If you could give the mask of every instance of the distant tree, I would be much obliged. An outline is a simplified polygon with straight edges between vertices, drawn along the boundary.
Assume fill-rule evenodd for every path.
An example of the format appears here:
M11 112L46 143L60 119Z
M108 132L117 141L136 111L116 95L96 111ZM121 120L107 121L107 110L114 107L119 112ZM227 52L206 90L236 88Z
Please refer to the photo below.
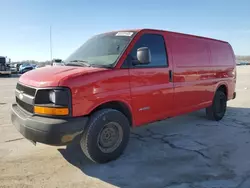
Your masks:
M250 61L250 56L236 56L236 59L239 61Z

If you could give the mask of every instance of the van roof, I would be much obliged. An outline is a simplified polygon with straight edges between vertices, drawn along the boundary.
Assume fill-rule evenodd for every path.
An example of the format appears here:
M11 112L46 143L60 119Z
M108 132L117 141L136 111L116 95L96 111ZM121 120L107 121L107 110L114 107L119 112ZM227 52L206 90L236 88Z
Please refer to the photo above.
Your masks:
M181 35L193 37L206 39L220 42L227 43L229 42L217 39L207 37L195 35L182 33L178 32L170 31L166 30L154 29L146 28L142 28L140 29L128 29L113 31L112 32L126 31L130 31L130 32L132 31L137 32L145 30L150 31L157 31L171 33Z

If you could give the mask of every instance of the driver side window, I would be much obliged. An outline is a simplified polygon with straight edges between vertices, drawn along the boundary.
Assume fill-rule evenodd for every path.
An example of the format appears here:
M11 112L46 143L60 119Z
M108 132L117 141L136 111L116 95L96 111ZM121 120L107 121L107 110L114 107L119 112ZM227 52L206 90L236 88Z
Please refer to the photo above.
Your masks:
M134 46L129 56L131 60L137 60L137 49L143 47L147 47L150 49L151 55L151 63L150 63L146 65L132 65L132 67L150 67L167 67L167 57L164 39L162 35L156 34L143 34L138 40Z

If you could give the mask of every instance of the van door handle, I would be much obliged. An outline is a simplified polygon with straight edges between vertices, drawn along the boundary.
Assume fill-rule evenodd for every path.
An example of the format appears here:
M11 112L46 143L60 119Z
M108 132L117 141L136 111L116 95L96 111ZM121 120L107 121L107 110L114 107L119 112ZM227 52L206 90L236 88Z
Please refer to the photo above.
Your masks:
M172 70L169 70L169 82L173 82L173 74Z

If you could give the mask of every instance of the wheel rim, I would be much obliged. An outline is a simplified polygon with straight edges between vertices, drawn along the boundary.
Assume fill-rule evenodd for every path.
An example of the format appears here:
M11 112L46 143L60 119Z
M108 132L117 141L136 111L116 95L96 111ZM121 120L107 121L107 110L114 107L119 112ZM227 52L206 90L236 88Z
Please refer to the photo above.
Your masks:
M121 127L118 123L114 122L109 122L108 124L104 125L103 129L100 132L98 136L98 143L97 143L100 150L105 153L110 153L117 149L121 143L121 142L123 138L123 132Z

